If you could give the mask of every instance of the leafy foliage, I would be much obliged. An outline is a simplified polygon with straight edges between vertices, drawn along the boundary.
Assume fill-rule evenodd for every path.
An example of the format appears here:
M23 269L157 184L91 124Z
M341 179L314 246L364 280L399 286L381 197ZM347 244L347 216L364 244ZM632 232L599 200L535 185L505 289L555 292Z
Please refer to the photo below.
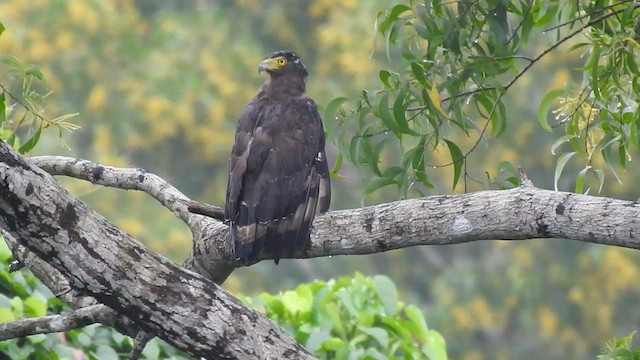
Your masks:
M605 345L605 349L606 353L604 355L598 356L598 360L636 360L640 359L640 347L632 348L633 338L636 332L635 331L630 334L618 340L614 340L609 342Z
M447 358L445 341L437 331L429 329L421 310L413 305L406 305L398 301L398 291L390 279L381 275L368 278L357 272L354 276L344 277L326 282L321 281L300 285L294 290L286 291L277 295L263 293L253 300L248 298L244 299L248 304L261 310L270 318L292 333L296 340L322 359L354 359L358 358L379 359L399 358L412 359L420 358L438 360Z
M467 170L468 159L481 142L501 137L513 119L506 118L509 111L504 97L514 84L551 52L566 43L571 44L568 51L580 51L585 61L578 69L582 74L582 83L568 83L561 89L549 90L540 103L538 119L543 129L549 131L562 125L566 131L554 146L554 150L567 142L586 164L576 178L575 192L584 192L585 175L594 175L602 189L605 176L604 169L593 161L598 151L615 176L614 163L624 168L630 157L630 149L638 150L637 120L640 116L640 87L638 67L640 48L634 28L640 5L629 1L565 2L543 1L510 2L502 1L453 2L429 1L399 4L378 15L376 32L384 43L391 68L379 71L380 90L363 92L360 99L350 102L340 98L340 104L350 104L350 110L341 110L332 102L324 115L338 129L336 142L341 154L361 169L370 180L365 196L385 186L395 185L401 198L406 198L410 189L417 195L423 195L434 186L430 179L435 168L453 167L452 183L454 190L461 179L467 189L467 180L481 181ZM534 36L556 34L551 45L532 56L526 46ZM568 151L561 156L556 171L556 183L571 155ZM449 161L442 162L437 154L444 151L449 153ZM556 113L556 123L548 122L548 111Z
M43 128L54 127L58 132L59 138L62 139L62 130L75 130L79 127L66 120L78 114L67 114L50 120L43 116L44 111L43 104L46 98L50 93L46 88L46 83L44 75L38 66L32 64L26 65L13 55L5 54L0 57L0 69L4 68L8 80L17 79L20 86L19 96L13 94L5 85L0 83L0 123L0 137L16 148L20 153L25 154L32 150L40 138ZM4 25L0 22L0 36L5 29ZM9 107L5 106L7 101L13 103ZM25 138L21 141L20 136Z

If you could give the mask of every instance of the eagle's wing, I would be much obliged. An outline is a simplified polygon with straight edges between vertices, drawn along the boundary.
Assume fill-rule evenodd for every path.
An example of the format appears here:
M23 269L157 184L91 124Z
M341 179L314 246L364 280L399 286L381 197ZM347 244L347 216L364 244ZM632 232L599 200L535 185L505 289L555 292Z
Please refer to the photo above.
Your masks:
M308 243L311 226L319 200L322 213L329 208L330 190L328 169L324 148L324 131L315 103L307 97L298 97L286 103L277 103L256 99L249 103L240 119L232 152L225 210L226 217L231 223L231 235L236 257L242 264L249 264L256 261L260 252L271 254L277 263L282 254L292 255L296 250L304 250Z

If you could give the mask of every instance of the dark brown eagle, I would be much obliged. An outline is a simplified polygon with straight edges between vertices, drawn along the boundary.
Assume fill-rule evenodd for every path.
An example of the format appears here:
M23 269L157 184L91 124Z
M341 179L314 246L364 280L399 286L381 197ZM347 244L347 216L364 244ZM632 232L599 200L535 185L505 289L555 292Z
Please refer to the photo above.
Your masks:
M270 254L277 264L282 255L292 256L295 251L304 250L308 245L312 223L317 209L322 213L328 210L330 203L330 181L325 149L324 129L315 102L305 93L307 70L297 55L289 50L271 53L259 66L258 71L266 71L270 77L259 89L258 93L248 104L241 115L238 124L231 156L225 206L225 217L230 223L230 236L237 261L244 265L255 263L261 254Z

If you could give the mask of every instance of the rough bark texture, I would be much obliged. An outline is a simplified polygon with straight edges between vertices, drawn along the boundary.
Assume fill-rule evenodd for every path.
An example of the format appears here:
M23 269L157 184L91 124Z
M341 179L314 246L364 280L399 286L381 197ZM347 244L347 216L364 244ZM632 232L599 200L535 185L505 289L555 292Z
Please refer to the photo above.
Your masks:
M141 328L154 334L194 356L209 358L252 359L258 356L282 359L312 358L304 349L262 315L245 307L235 298L204 277L175 265L168 260L150 251L60 187L50 175L29 163L0 140L0 226L22 245L63 274L72 288L95 299L137 323Z
M0 140L0 228L7 234L14 253L56 292L54 282L60 281L62 288L71 287L64 300L77 307L89 305L96 301L133 320L142 328L197 356L212 358L253 358L258 354L275 358L304 358L310 355L261 315L246 308L212 282L222 282L233 269L227 226L217 220L188 213L188 198L162 179L141 169L118 169L81 160L58 157L41 157L24 160ZM634 248L640 248L640 205L627 201L537 189L525 181L525 186L503 191L488 191L457 195L433 196L356 209L331 212L316 219L310 248L304 253L296 254L298 258L376 253L409 246L454 244L487 239L520 240L539 238L558 238ZM184 266L197 274L176 266L164 258L149 251L57 185L53 178L33 164L53 174L72 176L106 186L146 191L189 225L194 237L193 249ZM48 280L46 271L57 275Z

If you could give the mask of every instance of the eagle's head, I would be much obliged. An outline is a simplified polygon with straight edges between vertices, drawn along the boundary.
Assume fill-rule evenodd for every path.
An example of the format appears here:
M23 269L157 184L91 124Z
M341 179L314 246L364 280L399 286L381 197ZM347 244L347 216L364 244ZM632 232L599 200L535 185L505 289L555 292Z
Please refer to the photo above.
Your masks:
M265 71L273 78L288 75L307 77L308 73L304 65L298 56L293 51L278 51L270 54L262 61L258 67L258 72Z

